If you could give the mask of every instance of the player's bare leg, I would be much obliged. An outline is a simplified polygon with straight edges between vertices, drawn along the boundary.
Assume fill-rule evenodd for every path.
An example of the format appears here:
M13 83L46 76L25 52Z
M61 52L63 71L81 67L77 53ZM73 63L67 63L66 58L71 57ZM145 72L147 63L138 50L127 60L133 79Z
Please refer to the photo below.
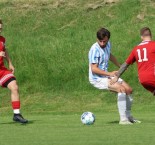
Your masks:
M24 119L22 115L20 113L20 101L18 89L18 84L17 86L16 80L14 80L10 82L7 87L8 87L8 88L11 92L11 98L13 111L14 113L13 120L17 122L23 123L27 123L29 121L25 119Z

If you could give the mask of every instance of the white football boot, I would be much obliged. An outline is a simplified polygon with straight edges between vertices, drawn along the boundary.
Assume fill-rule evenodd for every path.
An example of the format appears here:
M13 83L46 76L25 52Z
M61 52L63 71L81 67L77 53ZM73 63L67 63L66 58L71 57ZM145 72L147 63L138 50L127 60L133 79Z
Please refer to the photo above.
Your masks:
M122 125L132 125L133 123L128 120L122 120L124 121L120 121L119 124Z

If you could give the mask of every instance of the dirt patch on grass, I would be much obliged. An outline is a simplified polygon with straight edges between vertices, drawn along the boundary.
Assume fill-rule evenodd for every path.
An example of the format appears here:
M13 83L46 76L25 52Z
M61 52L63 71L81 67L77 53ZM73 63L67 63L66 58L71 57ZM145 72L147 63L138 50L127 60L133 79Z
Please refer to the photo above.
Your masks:
M45 8L51 8L66 7L76 7L76 6L78 2L75 0L69 0L71 1L67 0L26 0L28 1L24 0L13 0L11 1L5 0L1 1L0 3L5 3L9 6L8 7L12 8L25 9L40 8L44 7Z
M100 1L98 1L91 3L85 5L87 6L85 6L89 12L90 9L91 10L95 10L99 8L105 6L103 5L107 5L119 2L121 0L104 0Z

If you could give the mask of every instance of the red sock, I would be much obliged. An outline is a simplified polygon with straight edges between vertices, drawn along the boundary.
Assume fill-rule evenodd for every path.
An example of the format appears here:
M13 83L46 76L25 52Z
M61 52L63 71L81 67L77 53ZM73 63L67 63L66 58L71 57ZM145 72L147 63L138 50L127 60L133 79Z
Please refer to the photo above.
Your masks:
M12 104L12 108L15 109L20 109L20 101L13 101Z

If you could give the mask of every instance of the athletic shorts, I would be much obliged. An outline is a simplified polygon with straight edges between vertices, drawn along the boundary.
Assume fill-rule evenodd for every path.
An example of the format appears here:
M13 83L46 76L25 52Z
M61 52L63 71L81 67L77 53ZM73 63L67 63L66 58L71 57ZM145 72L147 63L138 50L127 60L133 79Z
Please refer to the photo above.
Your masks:
M141 83L144 88L153 93L154 96L155 94L155 80L154 82L152 81L148 81L150 82L145 82Z
M16 79L12 72L5 68L1 69L0 70L0 86L4 87L8 87L7 86L11 81L16 80Z
M104 89L109 90L108 86L108 82L109 78L99 78L95 81L90 81L91 84L95 87L99 89ZM123 81L120 77L117 82L120 83L124 82Z

